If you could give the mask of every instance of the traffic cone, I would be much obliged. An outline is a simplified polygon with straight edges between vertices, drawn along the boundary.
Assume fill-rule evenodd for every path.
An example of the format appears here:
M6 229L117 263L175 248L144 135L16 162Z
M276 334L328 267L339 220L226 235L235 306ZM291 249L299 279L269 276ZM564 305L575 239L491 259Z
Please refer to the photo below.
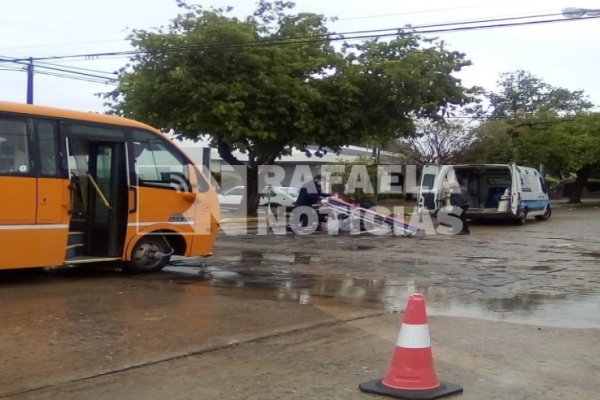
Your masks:
M415 293L410 296L389 370L384 378L363 383L359 385L361 391L369 393L379 394L401 399L434 399L453 394L462 393L463 388L455 384L440 382L438 378L434 367L427 321L424 296L419 293Z

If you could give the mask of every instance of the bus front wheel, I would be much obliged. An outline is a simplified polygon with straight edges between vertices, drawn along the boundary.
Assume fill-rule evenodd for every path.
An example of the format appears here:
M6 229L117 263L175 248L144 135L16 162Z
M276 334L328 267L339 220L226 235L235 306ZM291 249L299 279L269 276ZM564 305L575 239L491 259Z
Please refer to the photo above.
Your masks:
M156 235L142 238L137 242L132 251L131 260L127 262L126 267L127 271L133 273L145 273L158 272L167 265L170 259L170 250L167 242L162 236Z

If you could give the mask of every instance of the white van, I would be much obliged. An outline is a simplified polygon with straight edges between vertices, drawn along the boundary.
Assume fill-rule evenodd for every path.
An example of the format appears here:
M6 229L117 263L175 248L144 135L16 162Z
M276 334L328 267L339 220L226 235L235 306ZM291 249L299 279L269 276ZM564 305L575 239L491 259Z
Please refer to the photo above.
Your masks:
M551 210L547 187L538 171L533 168L524 167L513 164L484 164L480 165L457 165L427 166L423 169L417 208L419 212L436 212L441 208L449 205L450 192L447 184L452 181L462 181L468 190L470 199L466 218L475 219L511 219L520 224L525 223L526 219L532 216L540 220L545 220L551 217Z

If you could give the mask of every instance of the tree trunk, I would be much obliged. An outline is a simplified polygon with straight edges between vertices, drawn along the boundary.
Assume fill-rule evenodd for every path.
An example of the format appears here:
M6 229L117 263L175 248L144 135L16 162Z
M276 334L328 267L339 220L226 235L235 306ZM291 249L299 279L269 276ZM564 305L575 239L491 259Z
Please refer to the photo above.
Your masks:
M576 204L581 203L581 199L583 191L588 180L591 175L593 169L593 165L587 165L579 169L576 173L576 180L573 186L568 203L571 204Z
M248 166L247 172L246 195L246 216L257 216L257 212L259 200L258 185L258 166Z

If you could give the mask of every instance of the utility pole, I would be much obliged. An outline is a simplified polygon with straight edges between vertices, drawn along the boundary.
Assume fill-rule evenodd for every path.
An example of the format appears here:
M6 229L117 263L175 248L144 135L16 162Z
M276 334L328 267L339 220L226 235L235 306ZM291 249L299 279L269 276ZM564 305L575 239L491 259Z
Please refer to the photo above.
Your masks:
M29 58L29 61L27 69L27 104L33 104L33 81L34 75L33 58Z

